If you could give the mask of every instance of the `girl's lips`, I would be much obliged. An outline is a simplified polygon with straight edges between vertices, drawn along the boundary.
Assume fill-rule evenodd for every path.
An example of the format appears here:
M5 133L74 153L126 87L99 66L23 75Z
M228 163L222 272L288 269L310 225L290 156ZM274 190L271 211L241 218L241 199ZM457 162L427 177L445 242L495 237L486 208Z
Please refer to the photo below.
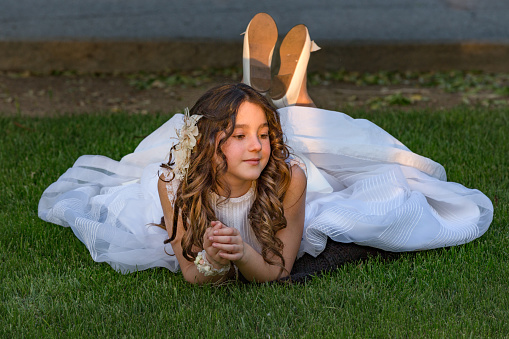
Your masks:
M243 162L245 162L251 165L258 165L260 163L260 159L248 159Z

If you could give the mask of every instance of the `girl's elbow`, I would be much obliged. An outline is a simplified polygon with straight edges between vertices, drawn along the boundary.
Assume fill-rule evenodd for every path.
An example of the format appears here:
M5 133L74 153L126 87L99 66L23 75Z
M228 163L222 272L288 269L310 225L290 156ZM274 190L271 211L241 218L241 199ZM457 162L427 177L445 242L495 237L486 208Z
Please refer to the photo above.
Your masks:
M188 268L184 269L181 268L183 276L186 282L193 284L201 285L203 283L201 282L200 282L194 271Z
M193 276L184 275L184 279L187 280L185 281L191 284L195 284L199 285L200 283L197 281L196 276L193 275Z

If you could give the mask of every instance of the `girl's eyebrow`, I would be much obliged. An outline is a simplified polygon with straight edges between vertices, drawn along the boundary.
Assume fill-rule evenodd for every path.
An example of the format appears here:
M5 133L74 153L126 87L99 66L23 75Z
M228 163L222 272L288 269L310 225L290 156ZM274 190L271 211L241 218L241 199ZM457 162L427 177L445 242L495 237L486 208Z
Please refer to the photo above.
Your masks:
M250 127L246 124L237 124L236 123L235 128L243 128ZM260 128L264 127L268 127L268 122L262 124L258 127Z

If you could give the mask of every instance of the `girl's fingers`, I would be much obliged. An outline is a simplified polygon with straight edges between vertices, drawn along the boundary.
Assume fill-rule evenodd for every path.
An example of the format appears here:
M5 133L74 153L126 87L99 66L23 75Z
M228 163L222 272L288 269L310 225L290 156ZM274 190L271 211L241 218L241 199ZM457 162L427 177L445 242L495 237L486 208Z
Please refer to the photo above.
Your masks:
M227 244L217 243L213 243L213 247L219 250L218 255L222 256L221 255L221 253L227 252L229 253L242 252L242 246L241 246L237 244Z
M213 233L212 228L207 228L204 233L203 238L203 247L204 249L207 247L211 246L212 243L211 238L213 235Z
M210 237L213 236L214 232L217 230L219 230L225 227L221 222L217 221L210 222L212 223L210 224L215 226L211 227L210 227L205 230L204 235L203 241L205 247L205 242L208 240L210 240Z
M204 233L205 236L209 236L213 234L214 230L214 228L210 227L206 229Z
M221 252L220 254L221 258L227 259L229 261L236 261L241 259L243 255L242 253L236 252L238 253L233 253Z
M214 230L218 230L222 228L227 227L219 221L212 221L211 224L211 228Z
M208 240L213 243L217 243L232 244L236 243L239 244L243 242L243 240L241 236L240 235L239 231L233 228L225 227L222 228L218 230L216 229L213 230L212 235L209 236Z
M237 244L242 242L242 239L238 236L211 236L210 238L209 236L209 241L213 243L232 244Z
M238 230L234 228L228 227L224 227L220 229L215 229L213 230L213 234L216 236L235 236L240 234Z

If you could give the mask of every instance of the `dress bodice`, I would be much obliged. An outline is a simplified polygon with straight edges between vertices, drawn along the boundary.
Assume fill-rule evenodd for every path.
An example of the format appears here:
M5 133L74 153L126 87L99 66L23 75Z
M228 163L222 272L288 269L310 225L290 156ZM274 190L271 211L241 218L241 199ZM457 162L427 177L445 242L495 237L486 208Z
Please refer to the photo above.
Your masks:
M225 225L229 227L235 228L239 231L243 241L253 247L257 252L261 253L261 247L256 238L253 231L252 231L248 217L249 212L256 196L255 191L255 184L253 184L247 193L239 197L226 199L212 192L210 195L211 197L211 202L215 212L217 219Z

